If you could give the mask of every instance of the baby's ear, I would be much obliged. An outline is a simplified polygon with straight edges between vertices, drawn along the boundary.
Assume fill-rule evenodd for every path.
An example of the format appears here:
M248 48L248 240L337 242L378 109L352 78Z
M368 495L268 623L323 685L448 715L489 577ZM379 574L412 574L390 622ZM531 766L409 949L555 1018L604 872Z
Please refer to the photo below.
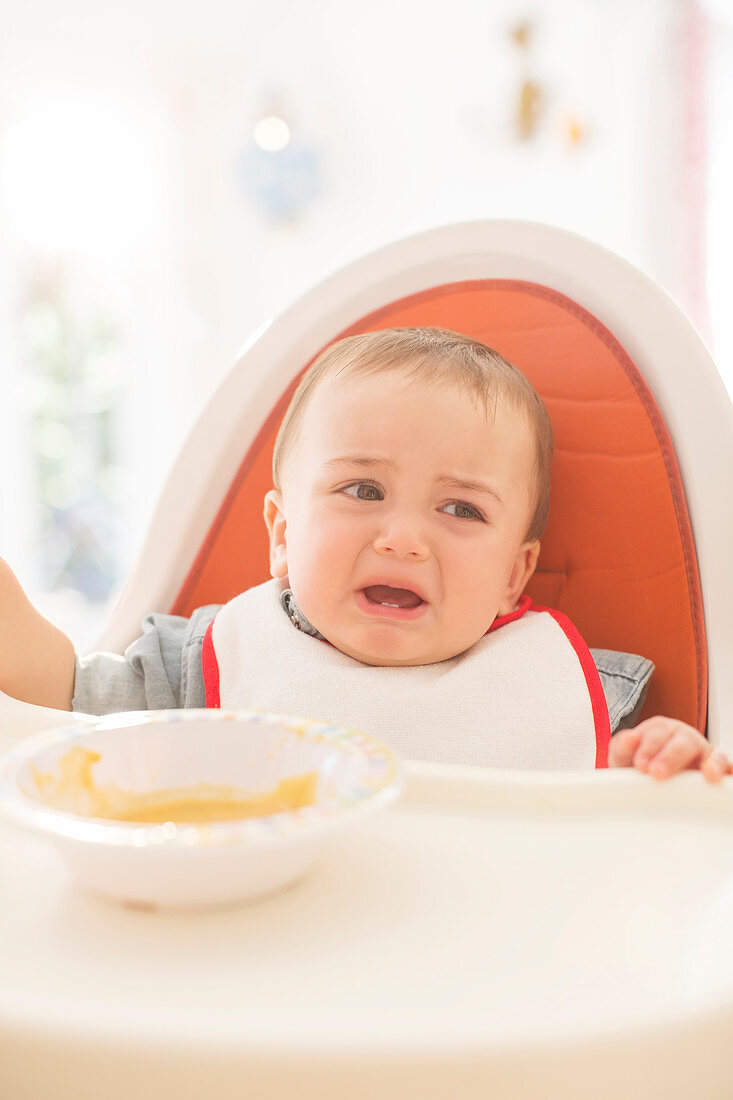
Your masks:
M535 570L540 552L540 543L537 539L532 542L524 543L519 549L510 574L503 598L498 610L498 615L510 614L515 608L518 601Z
M279 490L270 490L264 498L264 517L269 536L269 547L270 573L273 578L284 578L287 574L287 551L286 534L287 526L282 499L282 495Z

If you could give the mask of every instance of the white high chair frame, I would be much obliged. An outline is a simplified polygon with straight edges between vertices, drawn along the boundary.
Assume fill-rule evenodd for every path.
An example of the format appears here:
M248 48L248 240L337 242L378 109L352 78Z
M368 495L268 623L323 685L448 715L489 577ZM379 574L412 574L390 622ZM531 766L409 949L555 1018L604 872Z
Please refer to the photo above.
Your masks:
M674 443L685 491L699 563L708 649L708 738L733 753L733 590L727 561L733 542L733 507L725 504L725 489L733 484L733 405L711 357L695 328L665 291L628 262L578 235L545 225L515 221L479 221L440 227L384 247L330 276L250 337L191 431L165 483L148 534L128 582L96 648L120 653L139 633L141 620L153 610L169 611L241 461L276 402L298 371L327 343L361 317L393 301L448 282L478 279L514 279L540 283L568 296L600 320L622 344L651 388Z
M72 890L50 847L12 831L0 835L0 970L0 1091L3 1095L74 1096L81 1100L147 1095L152 1077L160 1100L206 1095L215 1100L234 1100L246 1093L277 1100L303 1091L332 1100L393 1095L439 1100L454 1091L466 1100L544 1097L568 1100L685 1100L692 1095L728 1100L732 1073L733 984L731 920L733 778L714 788L692 773L661 785L631 769L547 774L411 764L406 797L367 832L337 843L312 881L260 905L193 916L122 909ZM152 609L169 610L244 454L294 373L337 333L382 305L440 283L481 278L508 278L543 283L572 298L609 328L634 360L653 392L675 443L699 559L709 655L709 736L732 751L733 588L724 572L733 535L733 512L723 500L733 472L733 407L700 337L667 295L632 266L583 239L545 226L486 221L434 230L377 252L319 285L250 341L196 424L167 480L146 542L100 645L121 651ZM11 700L0 693L0 744L50 726L91 720Z

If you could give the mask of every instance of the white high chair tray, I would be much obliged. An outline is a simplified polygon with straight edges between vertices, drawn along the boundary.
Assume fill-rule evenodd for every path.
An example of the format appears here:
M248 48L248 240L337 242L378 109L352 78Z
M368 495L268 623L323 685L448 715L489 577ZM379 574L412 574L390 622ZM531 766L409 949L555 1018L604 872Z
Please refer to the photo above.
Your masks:
M5 827L0 834L0 1089L3 1099L114 1100L131 1097L284 1100L293 1096L341 1099L458 1097L675 1098L731 1096L733 1074L733 780L711 788L694 772L661 784L631 772L544 775L413 765L403 801L336 840L306 879L284 893L240 907L208 912L135 911L96 898L73 887L50 846Z

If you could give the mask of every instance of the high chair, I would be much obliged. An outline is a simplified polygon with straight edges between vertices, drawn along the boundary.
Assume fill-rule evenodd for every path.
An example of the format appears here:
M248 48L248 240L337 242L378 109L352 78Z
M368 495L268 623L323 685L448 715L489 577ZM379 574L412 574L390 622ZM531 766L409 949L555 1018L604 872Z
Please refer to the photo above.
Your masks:
M71 889L50 849L0 827L0 1096L119 1100L155 1093L157 1100L317 1097L321 1100L446 1100L588 1100L729 1100L733 1075L733 777L713 787L692 771L660 784L632 769L542 773L412 763L402 800L330 847L310 876L293 889L241 909L192 914L130 911ZM577 236L541 225L483 221L433 230L374 253L317 286L249 341L188 438L163 491L147 541L98 647L120 653L152 610L181 613L229 598L269 576L262 499L270 484L273 436L298 377L323 347L344 334L391 326L438 325L469 333L497 348L529 376L547 403L557 437L550 519L531 591L538 601L566 611L592 646L643 654L658 666L645 709L683 718L732 751L733 589L726 574L733 516L727 497L733 474L733 408L700 337L664 292L629 264ZM0 698L0 732L18 738L35 728L84 719ZM209 842L187 851L186 830L168 822L158 830L176 846L184 875Z
M269 577L262 500L271 483L271 453L278 424L301 373L324 347L344 335L393 326L432 325L454 329L485 341L515 363L532 381L549 408L556 437L550 516L537 571L528 590L537 602L567 612L591 646L641 654L656 664L643 715L659 713L683 719L732 751L733 591L726 566L733 541L733 511L727 498L733 478L733 407L707 350L688 320L663 290L624 260L571 233L537 224L487 220L438 228L377 251L325 280L251 338L194 426L168 478L137 564L96 648L120 652L139 632L143 616L155 610L186 615L199 605L222 602Z

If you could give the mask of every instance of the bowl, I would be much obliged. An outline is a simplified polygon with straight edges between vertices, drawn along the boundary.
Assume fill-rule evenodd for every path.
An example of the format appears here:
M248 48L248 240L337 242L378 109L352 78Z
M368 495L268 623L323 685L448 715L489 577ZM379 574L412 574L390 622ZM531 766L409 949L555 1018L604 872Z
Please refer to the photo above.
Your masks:
M330 835L396 799L402 785L400 764L392 750L360 732L328 723L268 713L207 710L116 713L85 727L73 726L49 730L29 737L0 757L0 811L10 821L52 841L76 882L91 891L137 906L201 907L239 902L276 891L303 876L319 854Z

